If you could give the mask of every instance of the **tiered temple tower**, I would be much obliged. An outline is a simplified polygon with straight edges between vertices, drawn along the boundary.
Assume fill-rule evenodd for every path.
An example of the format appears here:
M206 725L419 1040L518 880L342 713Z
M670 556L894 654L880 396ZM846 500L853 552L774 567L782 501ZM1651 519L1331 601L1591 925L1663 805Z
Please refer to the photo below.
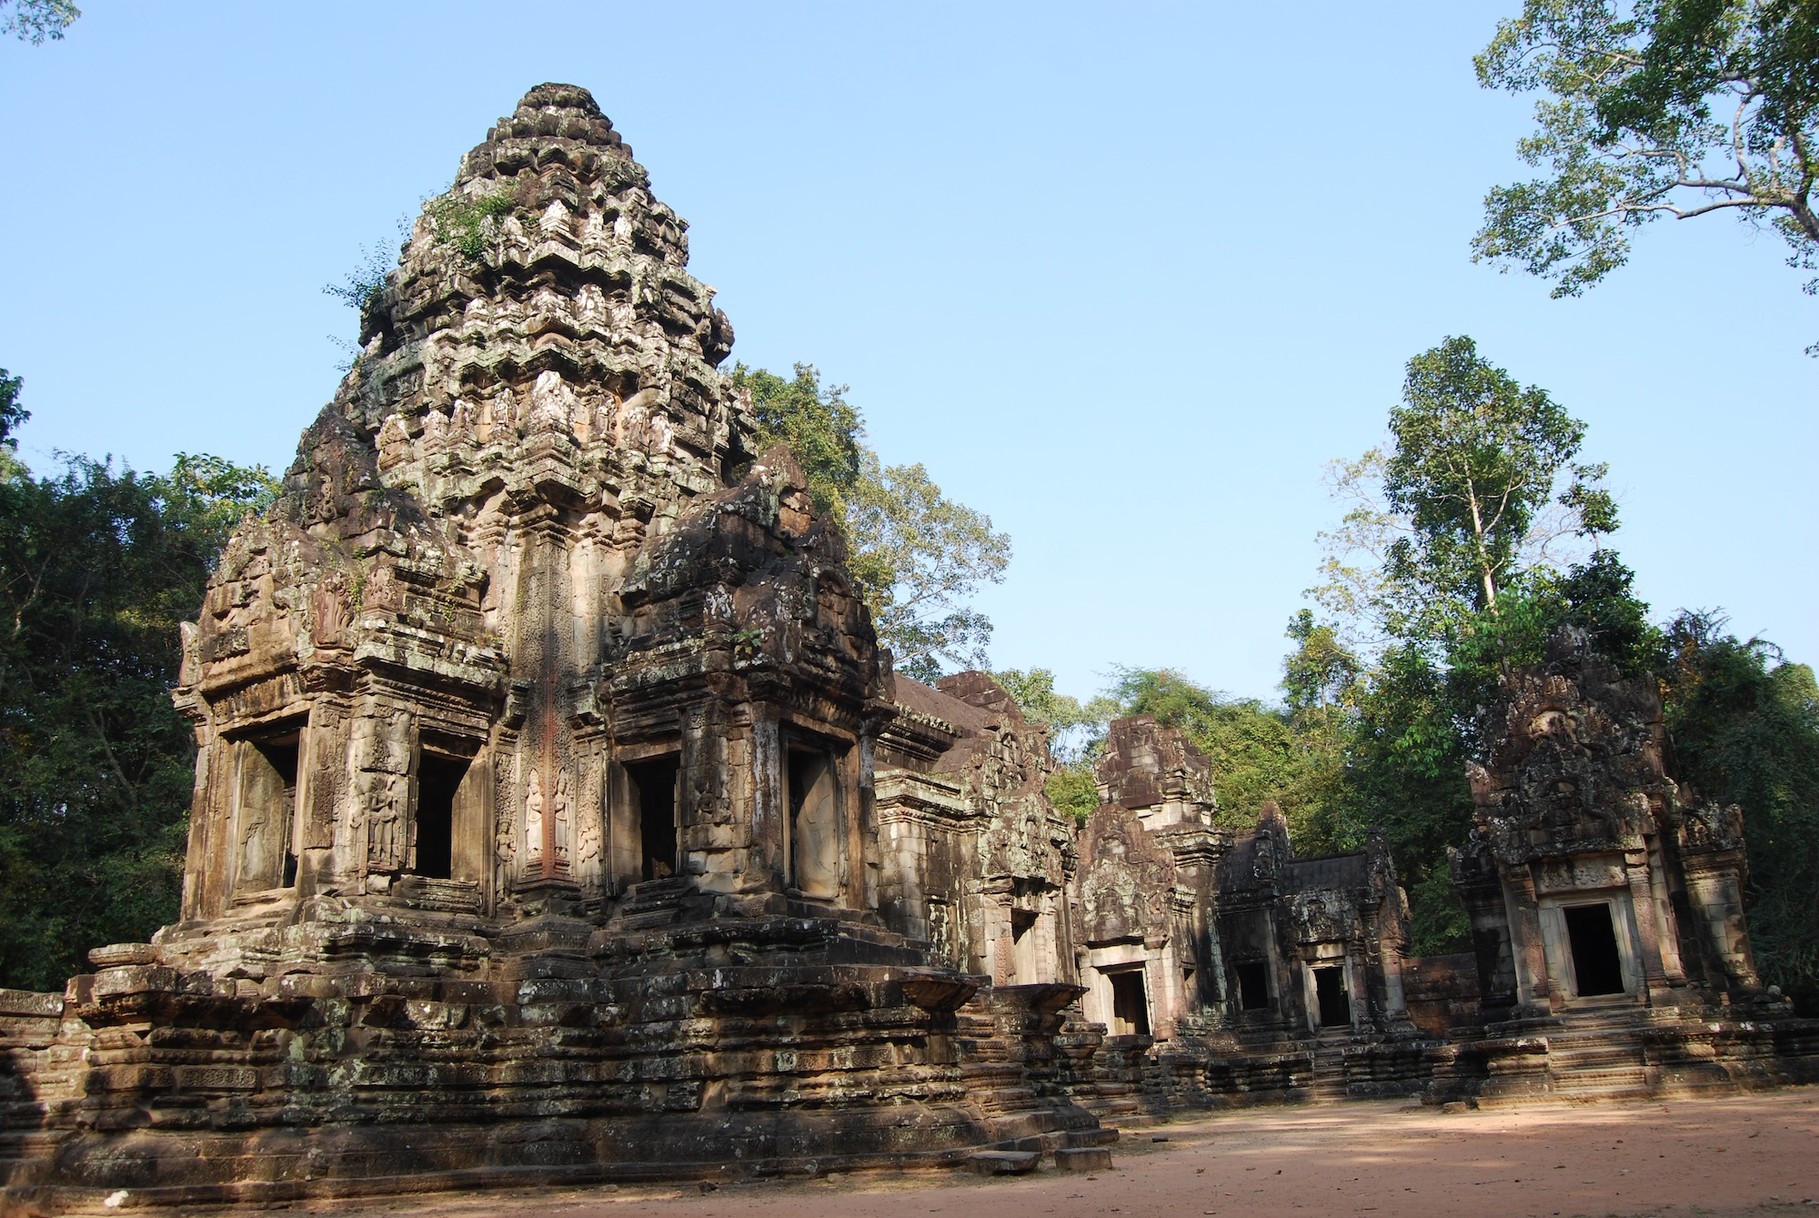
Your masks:
M1084 1109L1018 1079L1050 1012L960 1024L955 1012L985 983L880 920L873 747L896 710L890 665L848 576L840 530L819 519L788 451L750 452L746 404L720 371L733 331L686 265L685 224L650 194L647 176L584 89L543 84L464 159L453 189L424 208L397 269L364 303L360 356L301 444L276 506L235 533L186 638L178 704L194 723L200 748L181 919L148 943L100 948L64 997L22 995L4 1023L5 1115L20 1135L0 1137L0 1177L12 1195L60 1202L124 1188L139 1201L177 1203L572 1178L650 1178L954 1160L976 1148L1097 1128ZM998 1062L989 1101L968 1095L968 1054Z
M180 702L197 724L202 753L183 913L219 942L220 920L267 924L321 899L383 897L408 907L495 915L543 910L597 911L643 882L681 876L751 912L791 896L852 910L869 908L863 740L886 709L876 642L846 575L838 533L814 518L799 472L782 452L754 464L739 397L716 369L731 348L731 326L686 266L685 224L650 194L646 174L582 89L540 86L465 159L453 189L424 210L397 270L364 307L363 349L333 402L305 436L276 509L233 539L187 647Z

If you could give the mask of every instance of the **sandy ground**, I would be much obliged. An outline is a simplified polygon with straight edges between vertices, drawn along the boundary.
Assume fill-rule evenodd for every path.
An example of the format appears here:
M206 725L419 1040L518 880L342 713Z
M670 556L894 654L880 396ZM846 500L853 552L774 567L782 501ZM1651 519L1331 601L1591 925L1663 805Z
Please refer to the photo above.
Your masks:
M1089 1175L1063 1174L1049 1168L1025 1177L982 1178L961 1174L833 1177L810 1181L675 1188L618 1187L301 1205L288 1212L344 1218L727 1218L750 1215L784 1218L1019 1218L1023 1215L1219 1215L1223 1218L1304 1218L1317 1214L1381 1215L1385 1218L1649 1215L1665 1218L1819 1215L1819 1087L1762 1094L1627 1104L1543 1105L1449 1114L1394 1102L1221 1113L1128 1132L1113 1149L1114 1169Z

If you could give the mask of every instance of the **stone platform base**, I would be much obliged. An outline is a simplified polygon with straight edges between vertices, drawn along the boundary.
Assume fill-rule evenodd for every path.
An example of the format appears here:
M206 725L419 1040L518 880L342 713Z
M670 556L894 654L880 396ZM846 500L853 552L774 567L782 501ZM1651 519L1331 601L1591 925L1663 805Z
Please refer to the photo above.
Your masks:
M1025 1087L1021 1103L983 1105L968 1095L964 1056L984 1053L1007 1065L1049 1056L1039 1046L1048 1012L1003 1022L1017 1045L956 1033L957 1010L978 992L982 979L915 962L924 956L883 931L780 916L711 922L611 937L551 924L522 952L466 945L477 966L459 971L413 967L417 932L361 924L359 952L276 960L262 977L187 970L163 948L114 949L111 966L74 981L55 1018L40 995L0 1022L0 1181L11 1208L84 1206L123 1189L122 1206L184 1206L534 1184L695 1179L957 1165L972 1152L1066 1131L1093 1132L1094 1118L1050 1087Z

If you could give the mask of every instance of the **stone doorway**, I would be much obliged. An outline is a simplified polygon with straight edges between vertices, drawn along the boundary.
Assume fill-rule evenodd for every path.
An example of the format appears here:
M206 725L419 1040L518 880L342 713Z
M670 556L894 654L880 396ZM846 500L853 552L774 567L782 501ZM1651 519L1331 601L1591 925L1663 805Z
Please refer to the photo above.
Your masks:
M1318 1019L1318 1026L1322 1028L1349 1027L1351 1023L1351 1007L1345 979L1345 968L1341 965L1324 965L1312 969L1315 985Z
M1258 960L1237 963L1234 968L1239 1000L1239 1009L1243 1011L1257 1011L1269 1009L1270 1001L1268 982L1268 966L1266 962Z
M1622 994L1625 990L1621 960L1610 903L1600 902L1593 904L1567 906L1562 909L1571 954L1576 996L1583 997Z
M235 889L244 893L296 886L298 871L294 826L302 731L294 728L278 734L238 742L237 816L238 856L236 860Z
M1014 968L1014 981L1019 984L1027 984L1041 980L1038 961L1036 928L1037 914L1032 911L1013 909L1011 913L1011 928Z
M1108 973L1107 978L1111 990L1112 1006L1111 1035L1151 1035L1151 1029L1143 969L1139 967Z
M678 836L676 818L676 791L680 765L678 757L672 755L626 764L625 768L639 835L639 878L646 881L665 878L676 873L678 863Z
M454 873L455 810L457 794L469 768L470 759L424 751L419 759L416 823L416 851L414 873L422 878L451 879Z
M789 751L787 780L790 817L789 866L790 886L804 897L828 900L838 897L841 822L834 755L825 750L797 746Z

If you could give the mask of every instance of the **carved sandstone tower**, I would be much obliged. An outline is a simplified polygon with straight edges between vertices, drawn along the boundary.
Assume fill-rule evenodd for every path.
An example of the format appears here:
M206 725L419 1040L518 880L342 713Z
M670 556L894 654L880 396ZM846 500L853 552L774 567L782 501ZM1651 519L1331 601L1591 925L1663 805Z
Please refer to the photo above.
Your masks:
M396 272L364 309L362 351L335 400L305 436L277 508L230 546L191 642L181 700L198 724L203 753L184 910L187 919L260 919L321 897L389 896L408 907L482 913L597 910L642 882L682 876L749 911L778 908L786 893L851 909L868 908L863 741L886 708L875 638L846 577L838 534L813 518L798 469L781 451L753 463L738 397L715 368L730 351L731 327L686 266L685 224L650 194L646 174L582 89L540 86L465 159L452 191L425 209Z
M26 1094L6 1110L23 1135L0 1139L0 1177L12 1193L58 1202L123 1187L139 1203L275 1199L323 1190L391 1191L536 1179L645 1178L948 1159L1007 1139L1094 1125L1063 1097L985 1108L967 1097L955 1012L982 984L880 921L873 745L893 715L892 675L848 578L840 532L817 518L788 452L750 453L744 404L720 372L732 329L686 266L685 224L650 194L646 174L583 89L543 84L466 157L453 188L420 217L398 268L365 304L360 357L301 445L276 506L233 537L186 643L178 704L195 723L200 749L181 920L150 943L107 947L28 1032L44 1041L7 1057Z

